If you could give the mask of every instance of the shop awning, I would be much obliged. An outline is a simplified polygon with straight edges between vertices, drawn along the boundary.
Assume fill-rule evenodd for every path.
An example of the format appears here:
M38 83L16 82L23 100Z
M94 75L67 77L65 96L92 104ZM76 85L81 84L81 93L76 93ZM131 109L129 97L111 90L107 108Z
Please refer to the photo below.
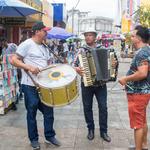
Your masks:
M0 17L23 17L34 14L38 13L42 13L41 12L30 6L25 3L18 0L1 0L0 3Z

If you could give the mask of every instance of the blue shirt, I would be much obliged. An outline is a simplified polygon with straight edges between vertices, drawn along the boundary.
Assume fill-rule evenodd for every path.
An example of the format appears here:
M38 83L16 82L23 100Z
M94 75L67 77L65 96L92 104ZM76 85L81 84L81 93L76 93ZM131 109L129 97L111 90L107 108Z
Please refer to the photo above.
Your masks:
M127 83L126 89L127 93L132 93L130 94L134 93L134 94L136 93L141 94L139 93L144 94L150 94L150 48L149 46L145 46L145 47L139 49L133 59L129 70L127 73L127 76L132 74L137 71L138 67L144 62L148 62L149 68L147 77L145 79L138 81L132 81Z

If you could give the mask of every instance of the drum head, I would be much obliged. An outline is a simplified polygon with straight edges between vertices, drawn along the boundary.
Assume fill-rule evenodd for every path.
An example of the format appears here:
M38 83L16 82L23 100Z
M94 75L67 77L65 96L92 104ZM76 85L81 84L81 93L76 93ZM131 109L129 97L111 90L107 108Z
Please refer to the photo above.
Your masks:
M50 68L45 70L41 72L37 75L37 79L36 81L39 85L40 86L46 88L57 88L65 86L72 82L76 77L76 72L70 65L64 64L53 64L55 65L50 65Z

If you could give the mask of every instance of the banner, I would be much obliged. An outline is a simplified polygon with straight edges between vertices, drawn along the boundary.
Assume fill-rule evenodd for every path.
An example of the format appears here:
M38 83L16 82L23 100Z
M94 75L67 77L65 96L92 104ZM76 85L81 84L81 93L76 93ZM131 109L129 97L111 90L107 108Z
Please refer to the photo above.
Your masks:
M128 14L124 14L122 17L121 29L122 33L126 33L130 32L131 24L131 19L126 15Z

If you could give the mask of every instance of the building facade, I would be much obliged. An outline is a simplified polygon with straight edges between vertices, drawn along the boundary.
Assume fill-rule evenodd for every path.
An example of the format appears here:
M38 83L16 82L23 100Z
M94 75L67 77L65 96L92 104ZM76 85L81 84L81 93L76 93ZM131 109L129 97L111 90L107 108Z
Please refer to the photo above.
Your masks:
M12 42L18 45L19 44L22 37L22 33L24 37L25 36L25 32L23 31L30 29L31 29L31 27L35 21L37 21L41 20L42 14L34 14L36 15L32 15L27 17L12 17L0 18L0 36L3 36L7 38L8 42ZM40 0L19 0L21 1L28 4L29 5L38 10L42 12L42 4Z
M90 27L96 30L99 34L106 33L111 33L112 31L113 21L114 20L109 18L103 17L90 17L87 15L91 12L81 12L78 10L72 9L68 11L67 16L68 20L67 18L67 27L68 31L69 31L76 35L80 35Z
M113 25L113 19L108 18L104 17L89 17L85 19L82 19L82 20L79 25L80 29L79 27L79 35L88 29L89 27L96 30L99 35L102 35L102 33L110 33L108 34L112 33Z
M53 7L51 3L47 0L43 0L42 3L43 9L43 13L44 13L42 17L42 21L43 21L45 25L49 27L49 26L52 27L53 25Z
M66 26L66 15L67 13L66 8L66 4L64 3L52 3L53 9L53 26L59 26L65 28Z
M115 1L116 3L116 16L114 22L115 31L119 33L120 32L124 33L128 32L134 28L134 26L138 23L134 22L134 18L133 20L135 14L138 9L138 7L140 4L140 0L117 0Z
M26 17L25 25L21 27L20 26L19 38L19 42L25 40L27 38L31 37L31 29L33 24L38 21L42 21L42 14L40 13L36 13L38 14L34 14ZM41 12L43 12L43 6L41 1L39 0L19 0L27 4Z

